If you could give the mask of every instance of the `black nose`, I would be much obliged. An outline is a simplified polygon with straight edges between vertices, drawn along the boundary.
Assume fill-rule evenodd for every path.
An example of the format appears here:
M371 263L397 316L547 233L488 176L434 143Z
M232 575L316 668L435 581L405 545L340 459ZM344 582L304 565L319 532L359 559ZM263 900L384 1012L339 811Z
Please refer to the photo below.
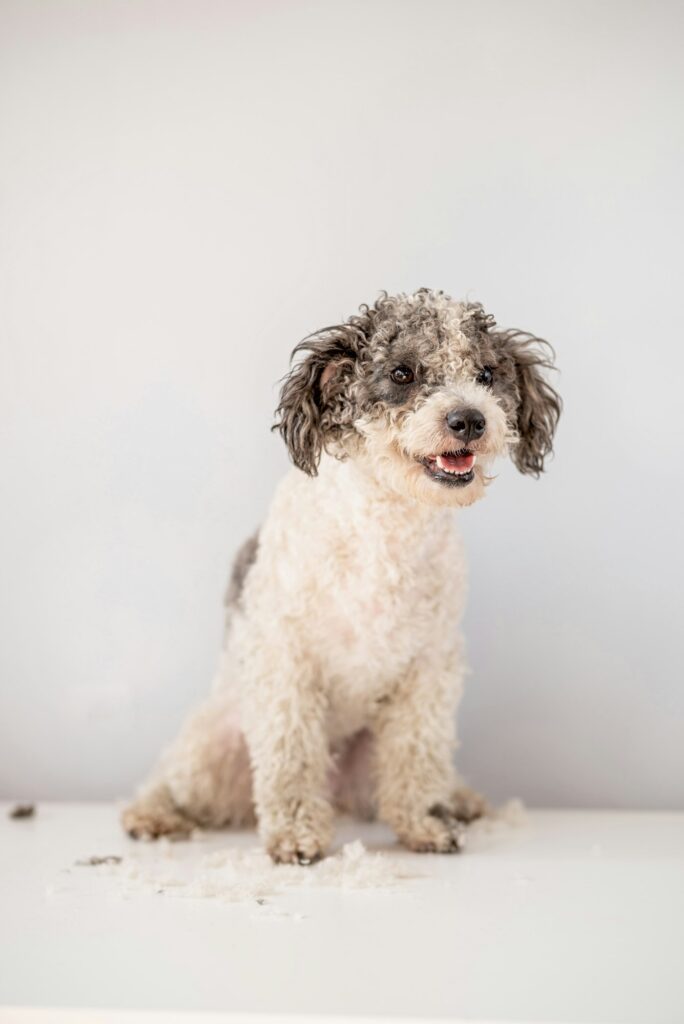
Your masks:
M446 417L447 423L451 431L455 435L467 445L471 440L480 438L484 433L487 421L479 410L471 408L461 410L454 410L448 413Z

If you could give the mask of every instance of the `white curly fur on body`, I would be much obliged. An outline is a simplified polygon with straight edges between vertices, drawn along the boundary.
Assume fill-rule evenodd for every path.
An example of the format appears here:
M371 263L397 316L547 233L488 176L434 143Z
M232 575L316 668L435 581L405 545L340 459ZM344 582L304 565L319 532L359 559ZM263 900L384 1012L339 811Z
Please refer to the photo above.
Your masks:
M191 717L122 821L132 836L187 832L193 827L258 822L263 841L275 861L310 863L324 854L331 840L335 805L367 817L377 814L413 850L448 852L462 847L463 824L484 811L484 801L461 784L454 767L456 710L462 693L464 662L459 628L466 588L465 562L452 508L473 503L484 491L491 461L515 443L529 443L520 420L525 401L557 403L534 413L537 431L544 415L554 427L560 407L554 392L535 375L536 398L525 393L524 375L515 369L517 334L503 332L500 344L481 308L454 303L444 295L423 290L413 296L385 297L361 316L306 341L312 354L293 371L283 389L280 426L296 465L279 485L257 542L248 545L229 599L224 647L212 695ZM476 407L487 424L483 434L463 445L445 419L450 410ZM439 473L433 457L441 452L472 464L472 472ZM404 388L391 381L398 356L414 377ZM483 350L503 381L499 394L480 365ZM531 465L550 450L550 434L526 454ZM529 362L529 335L521 351ZM390 318L395 332L386 344Z

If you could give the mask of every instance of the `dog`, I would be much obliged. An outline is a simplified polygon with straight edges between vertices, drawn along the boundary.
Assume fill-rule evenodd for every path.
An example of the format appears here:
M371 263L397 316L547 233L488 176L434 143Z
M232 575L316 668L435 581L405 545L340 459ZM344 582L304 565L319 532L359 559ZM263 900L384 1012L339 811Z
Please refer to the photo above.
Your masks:
M551 450L562 402L547 378L554 350L532 334L500 329L479 303L456 302L441 291L421 289L412 294L382 295L343 323L311 334L293 350L294 366L284 380L274 426L285 441L294 466L279 485L264 525L238 552L227 593L225 641L212 694L192 716L123 817L124 828L135 838L188 833L194 828L257 823L263 843L275 862L310 864L325 854L331 841L335 808L388 823L409 850L447 853L462 849L466 824L486 811L485 799L466 787L454 767L456 710L462 693L465 664L459 627L465 596L465 563L453 510L474 504L486 493L494 460L509 453L519 471L538 477Z

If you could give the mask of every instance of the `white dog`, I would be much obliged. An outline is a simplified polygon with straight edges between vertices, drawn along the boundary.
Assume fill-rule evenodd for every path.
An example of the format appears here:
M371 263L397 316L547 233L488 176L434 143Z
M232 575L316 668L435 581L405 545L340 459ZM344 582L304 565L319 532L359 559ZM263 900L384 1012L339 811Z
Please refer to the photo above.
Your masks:
M136 801L122 815L130 835L148 837L257 820L263 840L274 861L309 863L323 855L331 839L334 806L386 821L411 850L449 852L462 846L463 823L483 813L484 801L460 783L454 767L455 717L465 671L458 626L464 603L465 566L452 511L483 497L492 460L509 451L521 472L538 475L550 450L561 402L542 374L550 366L539 339L514 331L500 331L479 304L457 303L442 293L421 288L416 294L382 298L341 325L324 329L297 345L299 360L283 384L277 423L295 465L278 488L264 526L238 553L227 597L227 631L218 675L211 696L189 720Z

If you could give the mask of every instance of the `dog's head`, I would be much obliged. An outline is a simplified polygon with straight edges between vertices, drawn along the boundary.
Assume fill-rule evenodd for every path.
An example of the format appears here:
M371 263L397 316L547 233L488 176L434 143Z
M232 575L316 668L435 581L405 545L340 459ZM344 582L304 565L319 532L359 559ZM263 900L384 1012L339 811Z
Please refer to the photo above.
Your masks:
M292 355L300 357L283 384L276 422L295 464L309 475L316 475L321 452L358 459L385 486L429 504L469 505L483 494L492 460L509 451L519 471L537 476L543 471L561 409L560 398L545 378L553 350L545 342L521 331L500 331L479 304L457 303L441 292L422 289L411 295L383 296L371 307L364 306L344 323L321 330L300 342Z

